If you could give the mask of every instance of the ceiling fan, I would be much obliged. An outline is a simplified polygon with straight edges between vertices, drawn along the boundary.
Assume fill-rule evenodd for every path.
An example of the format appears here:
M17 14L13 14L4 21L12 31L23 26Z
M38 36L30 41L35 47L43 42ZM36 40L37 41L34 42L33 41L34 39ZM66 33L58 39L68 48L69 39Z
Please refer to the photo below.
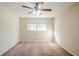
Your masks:
M33 2L34 6L35 7L31 7L23 5L22 7L27 8L33 10L27 14L33 14L31 13L36 14L41 14L41 11L49 12L53 10L51 9L41 9L41 7L43 4L43 2Z

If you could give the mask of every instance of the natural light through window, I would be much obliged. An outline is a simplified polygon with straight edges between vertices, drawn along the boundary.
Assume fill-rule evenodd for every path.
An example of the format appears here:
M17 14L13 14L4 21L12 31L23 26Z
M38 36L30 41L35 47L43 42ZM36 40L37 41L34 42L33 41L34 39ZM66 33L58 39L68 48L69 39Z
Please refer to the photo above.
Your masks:
M46 31L46 24L28 24L27 29L31 31Z

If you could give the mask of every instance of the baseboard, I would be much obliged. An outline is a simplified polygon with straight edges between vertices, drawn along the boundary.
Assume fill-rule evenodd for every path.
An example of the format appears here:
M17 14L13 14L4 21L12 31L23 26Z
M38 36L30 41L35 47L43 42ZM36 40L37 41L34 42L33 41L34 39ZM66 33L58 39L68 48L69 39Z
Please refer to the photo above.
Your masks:
M77 56L75 54L68 50L63 47L62 48L64 49L74 56Z
M16 43L4 51L0 54L0 56L1 56L6 52L12 48L16 45L18 44L18 42Z
M68 50L63 47L62 48L64 49L74 56L77 56L75 54Z
M75 54L63 47L57 42L56 42L60 47L67 51L74 56L77 56Z
M50 41L37 41L33 40L35 41L29 40L20 40L20 42L52 42Z

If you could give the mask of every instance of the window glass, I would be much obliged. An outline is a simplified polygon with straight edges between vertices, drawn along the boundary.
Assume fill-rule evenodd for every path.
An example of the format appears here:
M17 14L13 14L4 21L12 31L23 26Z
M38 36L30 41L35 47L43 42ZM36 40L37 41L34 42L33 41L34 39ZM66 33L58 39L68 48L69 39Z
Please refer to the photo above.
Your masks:
M27 28L28 26L28 30L33 31L46 31L46 24L28 24Z

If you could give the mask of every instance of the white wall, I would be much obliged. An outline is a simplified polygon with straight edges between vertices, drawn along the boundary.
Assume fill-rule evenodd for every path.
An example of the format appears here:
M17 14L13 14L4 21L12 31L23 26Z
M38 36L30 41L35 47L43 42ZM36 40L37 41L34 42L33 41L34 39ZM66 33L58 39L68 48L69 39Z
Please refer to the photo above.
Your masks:
M53 41L53 25L54 27L53 22L53 18L42 18L39 17L35 18L20 18L20 40L23 41L45 41L43 42L47 41L45 42ZM33 31L28 31L27 28L27 24L29 24L30 23L45 23L47 26L47 30L43 32L44 31L35 31L37 32Z
M14 15L11 11L4 8L0 7L0 56L2 54L10 48L13 47L18 41L19 37L18 33L19 35L19 21L17 17L16 18L15 13Z
M55 18L55 36L57 40L57 41L60 45L60 46L64 48L70 52L75 55L79 55L79 4L75 4L75 5L69 8L60 14L58 14L60 15Z

